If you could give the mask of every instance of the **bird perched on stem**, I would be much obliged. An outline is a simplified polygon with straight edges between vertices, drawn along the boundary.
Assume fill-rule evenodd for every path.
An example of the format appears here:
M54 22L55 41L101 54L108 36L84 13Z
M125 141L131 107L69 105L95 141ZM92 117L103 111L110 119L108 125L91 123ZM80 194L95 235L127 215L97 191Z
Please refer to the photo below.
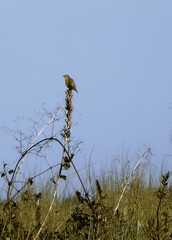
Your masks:
M72 78L71 79L69 75L64 75L63 77L65 78L65 82L66 86L69 90L73 90L77 92L78 94L77 88L76 90L76 86L74 80Z

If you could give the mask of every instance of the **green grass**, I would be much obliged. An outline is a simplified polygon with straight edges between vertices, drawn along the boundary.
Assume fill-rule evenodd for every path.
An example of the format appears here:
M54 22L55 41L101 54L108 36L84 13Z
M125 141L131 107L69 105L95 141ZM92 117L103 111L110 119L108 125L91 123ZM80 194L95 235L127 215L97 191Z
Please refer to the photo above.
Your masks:
M172 185L170 182L170 173L160 177L160 183L153 183L153 176L149 176L150 179L146 179L145 167L143 166L138 169L127 187L116 213L115 209L124 188L126 181L131 174L128 164L126 167L122 167L119 173L114 169L110 171L102 172L98 180L90 176L90 202L82 193L78 192L73 195L64 194L60 199L56 199L47 221L41 233L37 239L114 239L118 240L127 239L153 240L168 239L172 239ZM4 240L11 239L18 239L23 240L30 239L34 239L48 211L52 198L50 189L48 183L40 195L35 194L36 189L27 186L16 202L10 201L2 201L0 205L0 239Z

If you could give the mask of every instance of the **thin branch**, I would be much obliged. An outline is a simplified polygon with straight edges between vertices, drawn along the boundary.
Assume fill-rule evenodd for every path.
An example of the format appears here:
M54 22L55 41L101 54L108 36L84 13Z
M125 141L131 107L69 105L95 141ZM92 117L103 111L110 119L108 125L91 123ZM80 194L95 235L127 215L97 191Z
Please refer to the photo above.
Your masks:
M57 181L56 184L55 189L51 203L46 216L43 222L36 235L34 238L34 240L36 240L41 232L47 220L53 206L54 201L57 193L57 191L59 184L60 180L60 176L57 177Z
M46 141L47 142L51 141L55 141L59 143L62 147L66 153L68 157L70 157L68 152L62 143L58 139L53 137L48 137L50 138L46 138L42 140L41 140L35 144L33 145L28 149L24 152L18 161L15 167L11 180L9 183L9 187L7 195L8 200L10 195L11 197L10 193L10 189L11 185L13 182L13 180L15 176L15 174L17 170L19 164L22 160L33 148Z
M135 166L132 172L130 177L128 178L124 187L121 195L118 202L116 207L114 211L114 215L115 214L119 207L119 206L124 194L127 187L134 174L134 173L138 167L141 161L144 157L147 152L151 153L150 148L147 148L144 153L143 153L141 157Z
M57 114L62 110L60 109L56 111L56 112L47 124L44 125L44 126L36 136L32 142L30 146L31 147L32 147L34 143L43 132L44 131L46 127L48 127L55 118ZM15 177L11 190L9 196L9 198L11 198L12 192L14 188L15 183L17 179L19 172L23 164L25 159L28 152L27 152L24 157L23 157L21 162L19 166L18 167Z

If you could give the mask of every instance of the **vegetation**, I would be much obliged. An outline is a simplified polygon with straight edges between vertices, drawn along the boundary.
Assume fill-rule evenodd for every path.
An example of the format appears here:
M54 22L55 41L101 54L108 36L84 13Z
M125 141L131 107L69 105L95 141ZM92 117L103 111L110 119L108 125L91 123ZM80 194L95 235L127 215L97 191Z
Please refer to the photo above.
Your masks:
M10 169L8 165L4 163L1 177L7 184L7 199L0 202L0 239L5 240L16 239L14 240L49 239L69 240L80 239L101 240L105 239L120 240L124 239L163 240L172 239L172 185L170 182L171 172L169 171L160 177L159 183L153 181L153 176L147 177L146 168L141 163L142 159L147 159L151 152L148 147L137 162L132 171L128 160L122 164L120 169L111 168L111 171L105 170L100 175L98 180L94 176L87 175L90 185L86 188L74 163L75 152L80 144L72 145L71 131L72 123L73 103L72 105L73 96L72 89L67 89L66 94L65 117L65 124L62 130L57 133L54 126L57 120L56 116L58 111L53 115L52 114L46 127L52 124L52 130L50 135L45 134L45 127L35 136L33 141L28 142L28 145L23 152L19 147L20 156L14 168ZM21 182L20 187L17 185L17 181L21 167L26 157L31 153L39 157L43 150L48 148L52 142L58 144L61 149L61 155L56 165L51 165L47 170L30 177L25 181ZM59 184L67 179L67 172L72 166L80 184L80 190L73 193L64 194L60 199L56 196L59 190ZM51 169L56 169L56 173L51 175L51 181L47 182L39 193L34 181L41 175L46 173ZM19 142L23 150L23 140L20 138ZM44 136L41 140L37 140L44 131ZM89 168L88 173L93 170Z
M138 171L133 180L127 188L120 203L119 208L115 210L123 189L123 184L118 182L115 185L115 179L113 179L113 171L109 177L100 179L100 181L95 180L95 184L91 186L94 191L90 203L78 190L75 196L70 196L67 198L62 198L61 201L56 198L54 204L47 221L40 234L38 239L157 239L172 239L172 185L168 186L168 182L170 176L169 172L162 177L159 187L156 187L150 184L146 186L143 178L141 178ZM34 239L46 215L51 203L51 194L47 191L42 194L41 193L35 194L34 188L27 186L19 199L15 202L9 200L1 203L0 208L0 239Z

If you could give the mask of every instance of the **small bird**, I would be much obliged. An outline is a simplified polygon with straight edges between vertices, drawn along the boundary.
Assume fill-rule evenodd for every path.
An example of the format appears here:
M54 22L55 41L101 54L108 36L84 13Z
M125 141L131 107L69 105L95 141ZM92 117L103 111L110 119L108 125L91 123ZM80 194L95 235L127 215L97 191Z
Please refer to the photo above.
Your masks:
M76 90L76 86L74 80L72 78L71 79L69 75L64 75L63 77L65 78L65 82L66 86L69 90L73 90L77 92L78 94L77 88Z

